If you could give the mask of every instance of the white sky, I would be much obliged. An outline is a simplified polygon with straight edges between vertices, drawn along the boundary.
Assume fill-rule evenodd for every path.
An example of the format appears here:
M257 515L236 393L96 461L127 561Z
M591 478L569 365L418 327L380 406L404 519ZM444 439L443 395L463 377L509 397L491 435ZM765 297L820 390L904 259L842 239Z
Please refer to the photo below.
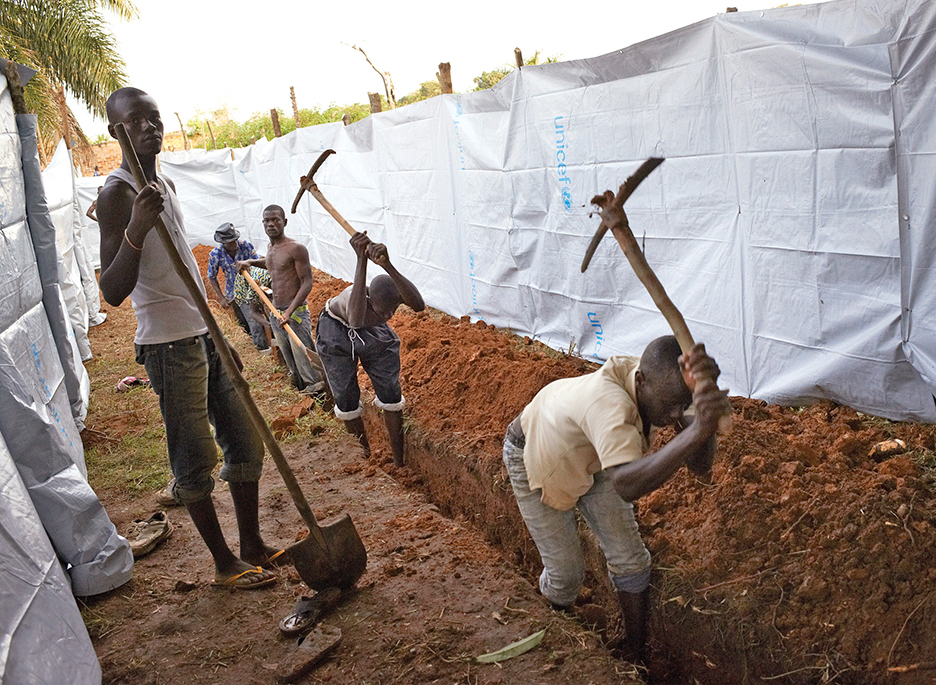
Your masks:
M177 129L176 111L185 122L199 113L228 106L237 121L275 107L292 116L289 88L294 85L299 108L367 102L367 92L383 92L383 82L361 53L344 44L361 46L379 69L391 72L397 98L416 90L421 82L434 79L439 62L451 62L454 91L472 90L474 76L514 62L513 49L519 46L525 59L535 52L568 60L598 56L722 13L730 4L742 12L766 9L781 4L770 0L606 0L566 1L478 0L456 4L411 0L395 3L367 0L328 2L284 0L268 3L238 0L220 3L197 0L135 0L141 17L131 22L111 21L131 84L150 93L159 104L167 131ZM82 127L91 139L106 131L106 124L72 102Z

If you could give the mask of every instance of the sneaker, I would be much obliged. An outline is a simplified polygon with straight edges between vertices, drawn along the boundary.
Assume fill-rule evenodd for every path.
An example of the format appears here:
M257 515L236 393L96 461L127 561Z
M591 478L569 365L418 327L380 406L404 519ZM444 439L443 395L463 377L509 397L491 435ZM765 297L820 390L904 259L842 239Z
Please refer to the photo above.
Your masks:
M264 355L270 355L272 352L272 348L269 347L261 349L258 349L259 354Z
M133 522L129 528L127 538L130 542L134 558L138 558L152 551L159 543L168 538L172 531L172 527L167 518L165 512L160 511L155 513L147 520L138 519Z
M173 496L172 491L176 480L173 477L169 482L165 488L157 493L155 497L158 504L165 507L181 506L179 502Z

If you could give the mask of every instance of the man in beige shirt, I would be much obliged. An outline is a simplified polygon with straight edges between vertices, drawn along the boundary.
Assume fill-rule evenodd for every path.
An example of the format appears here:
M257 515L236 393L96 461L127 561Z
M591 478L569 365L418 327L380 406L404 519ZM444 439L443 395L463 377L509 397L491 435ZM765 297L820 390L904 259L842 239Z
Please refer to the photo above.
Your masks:
M663 485L683 464L710 461L719 417L730 411L726 393L712 383L698 383L693 393L686 383L696 376L717 379L720 370L699 344L684 359L674 336L665 336L650 343L641 357L611 357L597 372L576 378L560 379L544 387L509 426L504 445L504 460L522 515L540 553L544 567L539 580L541 593L559 610L574 604L584 579L584 562L573 509L577 507L595 534L608 563L609 576L617 594L625 625L623 648L630 661L644 661L647 629L647 594L651 566L650 555L641 541L631 502ZM651 426L675 425L681 432L658 452L648 453ZM684 415L691 404L695 406L695 420Z

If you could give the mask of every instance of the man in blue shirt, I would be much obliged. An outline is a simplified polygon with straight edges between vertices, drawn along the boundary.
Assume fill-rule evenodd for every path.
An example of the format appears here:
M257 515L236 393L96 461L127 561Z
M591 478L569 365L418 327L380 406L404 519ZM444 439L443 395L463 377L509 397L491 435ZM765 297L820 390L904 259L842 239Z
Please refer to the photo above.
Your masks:
M240 325L251 337L259 350L268 347L262 326L251 315L249 304L235 302L235 279L237 275L236 261L259 258L256 250L250 242L239 239L239 232L235 229L233 224L228 222L219 226L213 237L221 245L210 251L207 276L216 295L223 308L232 310ZM225 281L223 292L218 280L218 271L223 272Z

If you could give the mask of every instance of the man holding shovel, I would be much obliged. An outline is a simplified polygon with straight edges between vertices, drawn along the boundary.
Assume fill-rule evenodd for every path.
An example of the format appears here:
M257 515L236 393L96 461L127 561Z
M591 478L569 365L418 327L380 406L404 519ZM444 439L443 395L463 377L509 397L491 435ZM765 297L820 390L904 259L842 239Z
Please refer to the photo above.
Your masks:
M625 634L622 646L629 661L644 661L647 626L651 557L641 541L631 502L663 485L683 464L698 460L707 463L715 447L714 437L720 417L730 410L726 394L713 383L693 383L694 377L718 378L718 366L699 344L683 356L675 336L668 336L651 341L641 357L613 356L594 374L554 381L541 390L507 429L503 457L522 516L540 553L544 567L539 582L541 593L559 610L574 604L584 577L584 561L573 509L577 507L596 536L607 561L609 575L623 613ZM661 449L649 454L652 426L675 425L681 432ZM695 420L683 416L690 404L695 406Z
M347 430L359 439L366 455L371 455L363 421L357 374L358 359L370 378L376 394L375 404L382 409L389 435L394 464L399 467L404 465L404 441L402 411L404 404L399 378L400 368L399 338L387 323L401 303L421 312L426 307L418 289L391 264L385 244L371 242L365 233L358 232L351 237L350 242L357 256L354 283L328 302L319 316L316 332L317 347L335 403L335 415L344 421ZM366 275L368 258L387 272L376 276L368 288Z
M123 124L136 151L148 184L140 190L135 182L126 156L118 169L111 173L98 199L98 215L101 232L101 290L107 302L118 307L129 295L137 317L135 344L137 361L145 366L154 390L159 394L161 412L166 427L169 458L174 477L173 496L185 506L212 555L215 566L215 584L240 589L253 589L275 583L275 575L260 566L271 564L280 553L265 544L260 535L258 517L258 481L261 475L264 445L220 361L215 345L222 342L212 340L191 294L174 271L165 245L150 231L161 217L181 258L204 294L204 286L185 234L180 205L171 181L156 173L156 157L162 148L163 126L156 102L137 88L120 88L109 97L106 107L110 134L116 138L116 125ZM211 493L215 484L211 474L218 459L212 427L225 459L219 476L228 482L237 518L240 545L238 557L231 551L220 528Z
M285 235L286 219L284 210L278 205L270 205L262 211L263 227L270 240L270 245L265 258L249 259L237 262L237 270L242 272L255 266L269 270L274 304L277 311L271 313L270 320L277 345L291 374L294 387L311 395L320 392L324 387L324 382L307 357L304 351L294 344L284 327L287 323L306 348L314 351L315 347L312 336L311 319L306 299L314 284L308 252L305 246Z

